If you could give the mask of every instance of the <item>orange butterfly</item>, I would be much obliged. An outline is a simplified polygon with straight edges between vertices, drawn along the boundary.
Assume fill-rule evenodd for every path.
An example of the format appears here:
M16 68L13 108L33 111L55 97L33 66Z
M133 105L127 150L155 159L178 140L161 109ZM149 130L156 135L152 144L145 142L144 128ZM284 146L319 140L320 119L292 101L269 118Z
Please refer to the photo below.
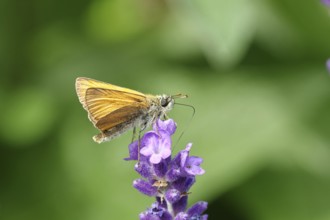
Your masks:
M184 98L188 96L184 95L177 95L173 96L165 95L151 95L140 93L140 92L91 79L83 77L76 78L76 90L79 100L83 107L88 113L88 117L93 124L101 133L93 137L93 140L98 143L112 140L114 138L119 136L128 130L134 128L133 134L135 134L135 128L140 128L141 131L150 126L156 119L165 117L167 111L169 111L173 108L174 102L174 98Z

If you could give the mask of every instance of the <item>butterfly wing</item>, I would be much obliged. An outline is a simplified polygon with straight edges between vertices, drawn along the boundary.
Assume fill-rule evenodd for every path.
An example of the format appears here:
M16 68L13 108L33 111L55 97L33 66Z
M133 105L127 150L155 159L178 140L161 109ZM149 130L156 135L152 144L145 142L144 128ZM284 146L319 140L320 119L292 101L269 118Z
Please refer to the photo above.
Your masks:
M136 91L91 79L87 78L77 78L76 83L76 89L79 100L88 113L89 118L92 122L99 130L104 131L133 118L140 114L141 111L148 109L149 105L146 96L142 93Z
M136 118L143 113L143 110L133 105L129 105L131 106L125 106L118 109L101 118L96 124L95 126L102 131L106 131L111 129L118 125L125 123L129 123L135 118Z

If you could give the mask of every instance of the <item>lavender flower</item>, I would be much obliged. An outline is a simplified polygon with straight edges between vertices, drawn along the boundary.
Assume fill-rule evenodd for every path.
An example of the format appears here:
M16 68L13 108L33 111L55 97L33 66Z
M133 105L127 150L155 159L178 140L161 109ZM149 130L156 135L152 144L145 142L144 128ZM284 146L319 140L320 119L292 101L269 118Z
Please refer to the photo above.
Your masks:
M144 134L140 141L140 160L135 166L135 170L141 175L141 179L134 180L133 185L137 190L146 195L155 197L156 201L145 211L139 215L140 220L205 220L209 217L203 213L207 208L207 202L198 202L188 209L187 206L189 190L196 180L196 175L201 175L206 172L199 166L203 162L202 158L189 155L192 146L191 142L172 159L171 154L172 154L171 147L172 142L170 137L176 132L176 123L171 119L165 121L159 120L154 123L153 130ZM138 160L138 140L129 145L129 157L124 160Z
M330 74L330 57L326 62L326 67ZM330 0L328 1L330 2ZM330 3L328 4L330 5Z
M328 7L330 7L330 0L321 0L321 3ZM326 62L326 67L330 74L330 57Z
M321 0L322 3L327 6L330 6L330 0Z

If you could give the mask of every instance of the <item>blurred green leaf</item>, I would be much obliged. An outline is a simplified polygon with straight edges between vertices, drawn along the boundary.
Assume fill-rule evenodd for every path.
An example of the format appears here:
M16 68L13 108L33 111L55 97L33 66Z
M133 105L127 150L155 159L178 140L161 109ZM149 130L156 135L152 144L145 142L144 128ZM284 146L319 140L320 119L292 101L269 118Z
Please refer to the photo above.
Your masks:
M299 2L280 0L260 2L261 9L260 7L259 16L263 19L258 19L258 30L257 41L264 49L269 50L271 54L281 60L290 59L301 59L304 57L315 60L316 58L320 58L328 56L330 48L329 40L330 30L329 14L328 14L325 6L319 1L307 1Z
M231 192L234 202L237 203L247 211L249 216L256 220L279 220L277 219L288 220L296 219L305 220L324 220L329 219L330 213L328 206L330 202L330 189L329 178L321 178L299 170L294 169L290 170L267 169L265 170L241 185Z
M119 216L124 219L133 219L151 203L152 199L149 199L135 190L132 186L132 182L137 176L133 170L134 164L123 160L128 154L128 146L131 133L125 135L119 139L100 145L96 143L92 140L92 136L98 132L91 124L88 120L85 113L81 107L79 115L72 111L70 119L64 124L64 128L60 134L61 152L64 167L74 186L71 192L74 199L84 203L83 211L79 208L71 211L79 215L79 219L105 219L112 216Z
M43 138L50 132L55 119L56 113L55 106L50 96L38 89L25 87L27 88L22 88L14 92L10 96L5 105L3 105L3 114L1 114L1 130L0 130L2 138L12 147L19 147L30 146Z
M179 1L168 1L171 5L180 24L184 30L191 35L190 37L196 41L212 66L217 67L233 67L242 59L247 51L256 30L256 13L258 9L257 5L252 2L248 2L243 0L234 0L230 1L222 0L215 0L193 1L189 0ZM183 37L189 41L189 38L186 33Z
M146 11L142 11L144 5L143 2L139 3L129 0L98 0L93 2L89 10L86 21L86 27L87 33L98 41L108 43L115 43L125 41L132 38L136 36L147 28L150 21L145 13Z

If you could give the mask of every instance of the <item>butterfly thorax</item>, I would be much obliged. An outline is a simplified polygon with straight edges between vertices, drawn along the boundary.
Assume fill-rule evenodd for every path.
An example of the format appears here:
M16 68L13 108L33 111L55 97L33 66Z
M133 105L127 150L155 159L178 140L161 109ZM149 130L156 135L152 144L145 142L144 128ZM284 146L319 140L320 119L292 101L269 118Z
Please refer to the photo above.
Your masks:
M147 100L148 100L150 105L149 106L148 114L153 116L153 121L154 121L158 118L163 118L166 114L166 112L170 111L173 107L174 103L174 99L171 96L163 94L164 95L151 96L147 96Z

